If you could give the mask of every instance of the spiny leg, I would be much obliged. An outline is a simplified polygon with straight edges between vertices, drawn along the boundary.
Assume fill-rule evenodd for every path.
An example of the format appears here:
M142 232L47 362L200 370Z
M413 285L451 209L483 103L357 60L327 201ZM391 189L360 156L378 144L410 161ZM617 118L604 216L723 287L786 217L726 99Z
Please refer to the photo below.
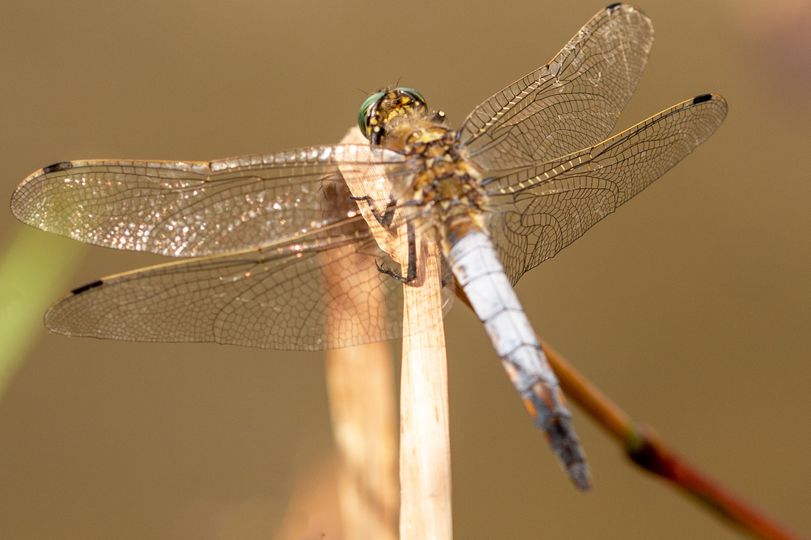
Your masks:
M416 236L413 224L407 224L408 258L406 276L398 273L379 262L376 263L377 267L380 272L390 276L406 284L413 282L417 276Z
M378 262L376 264L378 271L396 279L404 283L412 283L416 278L416 241L414 228L412 224L407 224L407 230L408 252L407 271L405 276ZM363 196L351 196L350 199L356 201L363 201L367 203L373 215L378 222L384 229L389 230L392 228L392 224L397 205L395 200L391 199L387 205L385 212L381 214L374 209L373 200L369 195Z
M386 229L389 229L393 221L395 210L396 212L396 202L393 198L388 203L384 212L380 213L376 210L373 204L373 200L368 194L363 196L350 196L350 199L354 201L362 201L366 202L372 214L381 226Z

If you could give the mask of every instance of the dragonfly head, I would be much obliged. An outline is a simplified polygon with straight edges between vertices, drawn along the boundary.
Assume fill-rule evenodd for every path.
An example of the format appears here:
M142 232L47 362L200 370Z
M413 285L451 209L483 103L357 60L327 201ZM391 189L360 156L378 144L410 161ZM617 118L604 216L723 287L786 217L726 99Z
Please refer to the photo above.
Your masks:
M394 119L407 116L416 112L423 112L427 110L426 102L422 94L413 88L405 87L398 87L379 91L372 94L365 99L358 113L358 124L361 131L368 140L374 145L379 145L386 133L388 124Z

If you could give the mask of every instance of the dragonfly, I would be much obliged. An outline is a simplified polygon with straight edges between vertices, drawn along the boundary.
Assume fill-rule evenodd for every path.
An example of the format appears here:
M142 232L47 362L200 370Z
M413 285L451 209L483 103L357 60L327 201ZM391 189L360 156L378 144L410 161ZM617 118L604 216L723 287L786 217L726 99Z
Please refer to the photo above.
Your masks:
M454 130L442 112L429 108L423 95L412 87L388 87L367 97L358 114L359 127L369 142L308 147L289 151L206 161L80 160L55 163L31 173L14 192L10 206L16 217L28 224L84 242L117 249L157 253L181 260L106 277L77 288L46 311L45 324L53 332L74 336L157 342L212 342L273 349L312 350L350 346L401 337L403 288L413 286L419 262L415 238L428 238L441 252L442 284L449 300L455 290L474 309L524 404L576 486L586 490L590 484L588 464L556 378L512 287L521 276L564 248L675 165L715 132L726 116L727 104L719 94L702 94L678 103L611 137L616 121L638 84L653 42L651 19L633 6L614 2L596 13L549 62L487 98ZM379 231L407 230L407 257L396 258L380 239Z

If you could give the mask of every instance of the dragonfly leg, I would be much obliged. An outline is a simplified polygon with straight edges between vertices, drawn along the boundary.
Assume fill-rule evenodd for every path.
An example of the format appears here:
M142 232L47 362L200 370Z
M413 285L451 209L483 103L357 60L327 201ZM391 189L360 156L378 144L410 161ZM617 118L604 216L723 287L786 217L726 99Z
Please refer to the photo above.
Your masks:
M384 212L380 214L374 207L373 200L370 196L366 195L364 196L350 196L350 199L356 201L363 201L367 203L373 215L380 225L387 229L391 226L396 208L396 201L393 199L389 202Z
M378 271L390 276L399 281L405 284L413 282L416 278L417 270L416 241L414 227L411 223L407 225L408 243L408 257L406 274L404 275L396 272L380 262L376 263Z

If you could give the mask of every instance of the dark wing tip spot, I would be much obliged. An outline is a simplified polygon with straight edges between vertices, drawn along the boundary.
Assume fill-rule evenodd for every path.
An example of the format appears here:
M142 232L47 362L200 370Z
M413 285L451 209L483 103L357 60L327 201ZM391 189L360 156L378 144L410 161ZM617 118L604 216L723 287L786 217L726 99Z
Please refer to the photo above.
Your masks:
M72 168L73 166L72 162L58 162L45 167L42 170L44 174L47 174L64 170Z
M71 293L77 295L85 292L88 290L101 286L104 282L101 280L96 280L96 281L89 283L72 290Z
M606 10L611 11L615 10L617 8L623 4L620 2L615 2L617 3L612 3L606 6Z
M697 104L712 100L713 98L712 94L704 94L697 96L693 99L692 103Z

